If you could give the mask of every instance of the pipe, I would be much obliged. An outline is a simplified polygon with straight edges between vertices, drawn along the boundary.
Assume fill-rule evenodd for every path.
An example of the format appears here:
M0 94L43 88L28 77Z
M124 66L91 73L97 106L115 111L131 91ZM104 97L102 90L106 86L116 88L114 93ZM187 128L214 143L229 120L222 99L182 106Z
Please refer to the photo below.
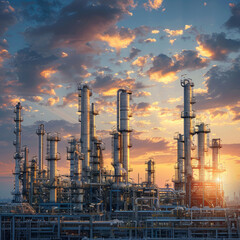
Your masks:
M39 159L38 157L39 162L38 167L40 175L44 169L43 162L43 136L45 135L44 124L40 124L37 130L36 131L37 136L38 134L39 140Z
M14 156L15 162L15 168L14 177L15 175L14 185L13 198L13 202L17 202L17 203L21 202L20 183L20 163L22 158L21 149L21 123L23 120L21 116L21 111L22 107L20 102L19 101L14 110L14 112L16 115L14 119L16 126L14 132L16 136L16 140L14 142L16 149Z

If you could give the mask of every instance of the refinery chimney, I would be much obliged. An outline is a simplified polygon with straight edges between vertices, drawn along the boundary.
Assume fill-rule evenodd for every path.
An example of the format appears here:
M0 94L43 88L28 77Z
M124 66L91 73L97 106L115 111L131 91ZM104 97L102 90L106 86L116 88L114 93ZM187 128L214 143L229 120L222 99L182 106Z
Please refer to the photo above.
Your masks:
M39 162L38 165L38 169L41 176L43 169L44 171L43 162L43 137L45 134L44 125L42 124L41 123L36 131L37 136L38 134L39 140L39 154L38 158Z
M195 118L195 113L192 109L192 104L196 103L195 102L195 98L193 95L193 90L194 84L191 79L184 79L182 80L181 81L181 85L184 89L184 110L181 114L181 116L184 120L184 165L185 183L186 199L186 203L190 208L191 206L191 188L192 176L191 155L192 136L194 133L194 131L192 127L192 119Z
M16 135L16 139L13 144L15 145L16 149L14 156L15 162L15 170L14 174L15 178L14 184L15 182L15 187L13 193L14 197L13 198L13 202L17 202L17 203L21 202L20 183L20 164L22 159L21 146L21 123L23 120L21 116L21 111L22 107L20 102L19 101L14 110L14 112L16 115L14 118L14 120L16 124L14 131L15 135Z
M123 167L125 171L125 178L124 176L125 182L128 182L129 178L129 148L131 147L130 142L130 134L131 130L129 126L130 110L130 97L132 93L131 91L127 90L119 89L117 93L117 129L121 134L121 161L123 165Z

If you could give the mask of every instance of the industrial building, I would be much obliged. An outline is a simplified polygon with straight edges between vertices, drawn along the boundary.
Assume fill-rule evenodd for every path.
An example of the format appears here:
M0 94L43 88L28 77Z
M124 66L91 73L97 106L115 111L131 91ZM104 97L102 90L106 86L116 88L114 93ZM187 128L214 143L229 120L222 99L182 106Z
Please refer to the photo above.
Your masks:
M184 91L184 108L181 114L184 126L184 133L176 133L177 156L175 168L174 189L167 186L163 188L158 187L155 182L156 177L154 160L146 158L146 179L142 182L135 183L129 180L130 171L129 164L131 160L130 152L131 144L130 137L132 130L130 126L131 110L131 90L119 89L116 96L117 104L117 128L111 132L112 138L112 164L114 172L108 171L104 166L104 145L96 133L95 117L98 113L90 99L93 93L88 84L81 84L78 89L78 100L79 121L81 125L80 139L76 136L69 137L67 151L67 159L62 159L58 151L58 143L61 139L60 133L45 133L44 124L40 125L36 132L39 143L38 157L28 160L28 146L22 146L21 139L21 124L23 120L21 116L22 104L17 104L14 111L16 115L14 119L16 126L14 132L16 136L14 143L16 150L14 157L15 161L13 203L0 204L0 239L99 239L143 239L223 239L240 238L240 229L239 210L226 208L222 184L220 176L224 171L219 162L220 147L222 147L220 138L208 139L209 128L207 124L202 122L194 124L193 119L197 116L192 106L196 101L193 92L194 84L191 79L182 79L181 84ZM69 174L66 178L57 174L57 164L60 159L69 161ZM206 151L212 150L211 164L206 164L205 157ZM44 145L46 145L46 152L47 168L44 167ZM194 134L197 138L197 147L193 143ZM197 150L197 156L193 155L193 149Z

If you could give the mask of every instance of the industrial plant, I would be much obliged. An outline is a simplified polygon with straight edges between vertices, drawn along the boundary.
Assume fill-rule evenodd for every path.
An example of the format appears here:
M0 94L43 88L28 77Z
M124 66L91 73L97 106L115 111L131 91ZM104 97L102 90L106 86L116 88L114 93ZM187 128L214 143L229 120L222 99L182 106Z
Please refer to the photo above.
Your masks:
M14 160L15 160L13 202L0 204L0 240L41 239L165 239L227 239L240 238L240 225L239 210L226 206L221 178L224 169L220 161L220 150L222 146L220 138L209 139L210 128L207 123L194 121L196 114L192 106L197 102L193 93L194 84L191 79L183 78L181 82L184 96L183 111L179 115L183 120L184 132L175 134L177 150L173 188L167 185L163 188L158 186L155 182L157 175L155 171L155 160L146 158L146 179L141 182L133 182L130 177L131 170L129 166L131 160L130 149L132 145L130 136L133 131L130 127L132 90L124 89L118 89L116 99L116 109L117 125L111 133L112 141L112 166L114 171L106 170L104 162L104 144L96 133L95 117L99 114L94 104L90 101L92 90L88 84L80 84L78 90L78 108L81 131L68 139L67 154L67 159L62 159L58 151L58 144L61 139L61 133L51 132L41 123L36 131L36 138L39 143L37 156L29 159L28 154L30 149L22 143L21 138L24 133L21 126L22 120L22 106L19 101L14 110L15 116L15 139L13 143L15 147ZM57 174L58 164L59 159L63 161L69 161L69 172L67 176ZM206 160L206 151L211 151L212 155L210 165ZM197 139L197 144L194 144L193 137Z

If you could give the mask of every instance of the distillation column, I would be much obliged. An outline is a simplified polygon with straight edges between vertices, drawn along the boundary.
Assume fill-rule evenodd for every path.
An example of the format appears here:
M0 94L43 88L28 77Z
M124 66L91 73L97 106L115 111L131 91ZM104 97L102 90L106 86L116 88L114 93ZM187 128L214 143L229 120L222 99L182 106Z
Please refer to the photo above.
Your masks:
M43 169L44 171L43 162L43 137L45 134L44 125L42 124L41 123L36 131L37 136L38 134L39 140L39 153L38 160L39 160L38 167L39 173L41 176Z
M175 184L175 190L178 190L183 191L184 189L184 161L184 136L182 134L178 134L175 138L176 141L177 139L177 166L176 170L177 170L175 174L176 175Z
M205 152L207 152L207 133L211 132L210 131L210 130L206 124L202 123L196 127L198 127L198 128L196 132L198 135L198 150L199 168L199 181L204 182L205 180Z
M77 141L72 135L68 141L69 145L67 148L67 160L70 160L70 180L73 181L74 179L75 163L75 153L76 149Z
M219 167L219 151L221 147L222 149L221 140L222 139L218 138L216 139L212 139L212 145L209 147L212 148L212 163L213 171L213 175L212 177L214 181L219 181L219 172L220 174Z
M155 183L155 163L154 161L150 159L147 163L146 161L147 166L147 170L146 168L147 174L147 184L150 185L154 185Z
M29 202L31 206L33 204L36 203L35 195L36 195L35 187L37 182L37 158L38 157L34 156L31 161L31 166L30 177L31 181L30 182L30 197Z
M130 97L132 93L131 91L127 90L119 89L117 93L117 129L121 134L121 156L123 167L125 171L124 176L125 182L128 182L129 178L129 149L131 147L130 142L130 133L131 131L129 126L130 114Z
M24 146L23 149L24 156L23 171L23 190L22 188L23 199L24 201L28 201L29 193L29 163L28 156L29 150L27 146Z
M89 175L89 171L90 151L90 97L92 93L88 85L86 84L78 88L79 90L79 104L81 104L81 108L79 105L79 111L81 114L80 120L81 122L81 141L80 139L81 145L81 150L84 156L84 158L82 166L82 176L84 181L88 181Z
M58 141L62 140L61 139L59 133L52 133L54 134L48 133L47 136L47 140L49 143L49 154L47 155L47 159L50 163L50 187L50 202L56 203L57 201L57 186L56 175L57 165L57 161L60 160L60 155L57 151L57 147Z
M16 126L14 130L15 136L16 134L16 139L14 142L15 148L16 146L16 151L14 155L15 163L15 171L14 173L15 179L14 183L15 185L13 193L14 197L13 198L13 202L21 202L20 183L20 163L22 158L21 149L21 123L23 120L21 116L21 111L22 107L20 102L19 101L14 110L14 112L16 115L14 119Z
M121 150L121 133L117 132L113 132L112 134L113 136L113 165L115 172L115 181L118 185L122 180L122 171L121 154L120 148Z
M193 110L192 111L192 106L195 102L195 98L193 96L193 90L194 84L191 79L185 79L181 80L181 86L184 87L184 110L181 114L181 116L184 120L184 167L185 183L186 199L186 203L190 208L191 206L191 188L192 176L191 155L192 135L194 134L192 128L192 119L195 118L195 114Z

